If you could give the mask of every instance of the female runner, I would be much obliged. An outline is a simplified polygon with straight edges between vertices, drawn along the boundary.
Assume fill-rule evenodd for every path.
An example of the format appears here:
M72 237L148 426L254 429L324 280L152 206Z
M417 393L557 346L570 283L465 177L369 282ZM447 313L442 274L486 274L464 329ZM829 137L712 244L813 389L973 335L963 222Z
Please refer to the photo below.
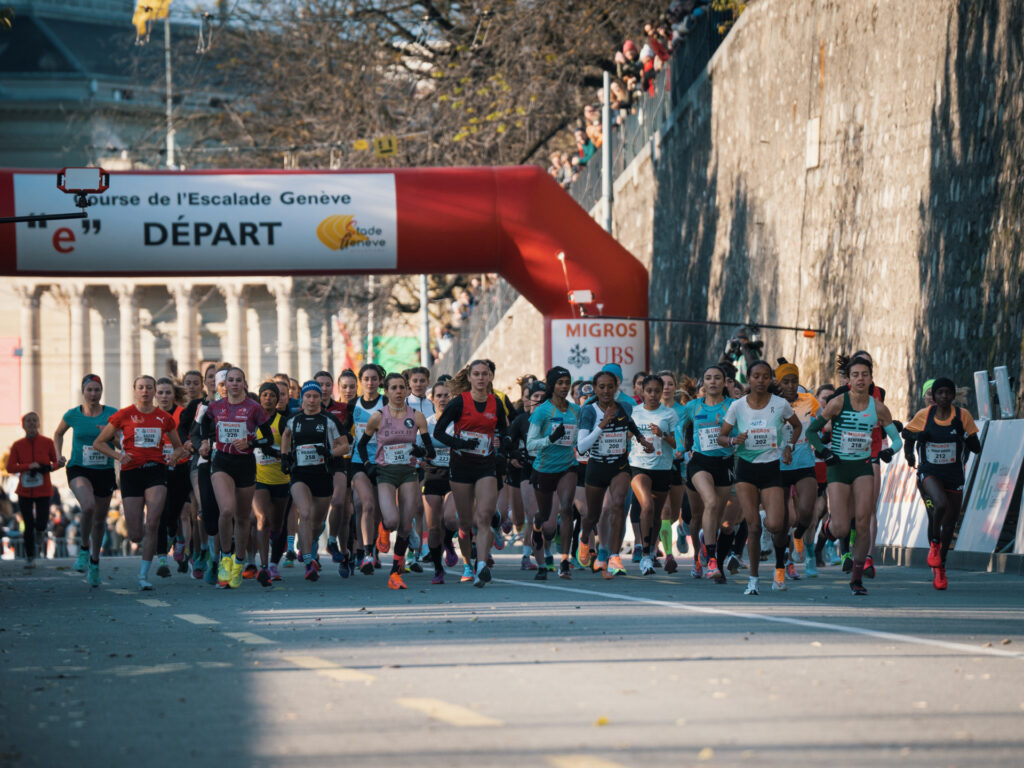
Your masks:
M661 544L666 556L665 563L665 572L670 575L679 569L673 554L672 523L678 520L680 529L684 528L682 516L683 510L685 466L682 435L677 421L675 439L676 445L673 452L673 460L671 469L669 493L661 512L659 536ZM663 382L662 404L674 411L681 422L684 406L676 399L677 379L672 371L664 370L656 374ZM691 520L694 524L695 539L700 529L700 518L693 519L691 510ZM685 536L679 536L679 540L685 543ZM681 549L682 554L686 553L686 549Z
M522 547L521 570L538 570L532 558L532 534L537 508L536 495L530 481L533 469L533 457L526 447L531 414L544 400L545 385L541 382L534 380L528 385L522 404L524 410L516 415L509 427L509 455L510 479L517 487L522 507L522 515L517 521L522 538Z
M781 451L781 464L790 465L793 446L801 434L802 426L789 403L779 396L770 394L769 387L773 379L773 370L767 362L758 359L748 367L747 377L751 392L730 404L717 441L720 446L730 448L735 446L737 455L735 483L737 496L748 526L749 577L745 595L759 595L759 568L761 549L761 522L759 504L766 510L765 527L772 534L776 557L776 571L772 586L773 591L785 591L785 553L788 540L787 512L779 467L783 423L790 423L793 432Z
M140 589L145 591L154 589L148 577L157 543L157 536L167 492L167 458L162 449L163 436L167 436L172 446L170 461L175 464L185 450L180 440L172 417L154 404L156 381L152 376L143 375L136 378L133 384L135 403L112 414L92 445L93 449L120 463L120 485L124 518L130 540L137 544L143 541L142 558L138 580ZM117 436L120 450L110 444Z
M357 564L352 546L353 538L351 534L353 506L352 494L348 482L348 475L351 457L347 455L340 458L336 466L341 466L345 474L345 492L339 504L334 500L339 498L336 483L328 518L328 550L332 555L332 559L339 564L339 574L343 579L353 574ZM352 427L351 417L358 392L359 382L355 373L350 369L343 369L337 380L338 400L346 405L346 419L343 423L343 431L346 435L351 434ZM332 550L332 539L335 545Z
M407 404L408 385L403 374L392 373L385 376L384 387L388 403L385 408L371 416L357 447L364 464L369 462L367 448L372 438L376 435L377 449L375 460L378 470L378 495L383 529L390 535L391 530L397 532L392 567L388 581L389 589L407 589L402 577L412 524L420 503L420 489L417 472L413 460L424 457L433 458L435 454L424 415ZM416 444L417 436L422 440L422 446Z
M422 490L427 530L428 557L434 566L434 573L431 584L444 584L444 566L453 567L458 559L450 542L458 527L454 501L452 497L449 476L450 455L451 449L447 446L441 445L436 447L434 456L425 462ZM430 395L435 412L426 419L429 432L433 430L440 414L448 405L451 399L446 384L438 383L432 389ZM442 561L442 547L446 550Z
M264 411L271 416L270 427L274 441L273 445L254 450L256 462L256 489L253 496L253 512L256 518L257 542L261 563L257 578L261 585L268 586L273 581L281 580L277 562L271 558L271 543L281 536L286 508L289 498L289 475L282 470L280 458L281 435L286 419L278 409L280 390L274 381L261 383L258 392L259 402Z
M366 575L372 575L375 567L374 548L375 540L379 551L386 552L390 549L390 538L380 535L378 523L379 516L376 495L376 466L372 462L364 462L358 452L354 450L349 463L349 486L358 498L359 525L364 556L358 568ZM381 375L377 365L367 364L360 369L359 376L362 396L355 399L352 409L354 444L358 444L372 415L384 408L385 398L380 393ZM367 448L368 457L376 457L376 442L371 440Z
M169 547L173 545L175 562L184 562L184 537L180 535L179 528L181 513L191 491L191 485L188 469L189 457L188 445L176 463L172 464L169 459L174 449L166 435L162 440L161 447L167 462L168 472L167 494L158 531L156 555L158 559L157 575L163 578L170 577L171 573L167 559ZM176 432L179 426L183 409L180 403L185 396L185 390L168 377L161 377L156 384L155 401L160 408L173 417Z
M99 561L111 497L117 485L112 460L94 449L92 444L115 411L113 407L100 404L104 387L96 374L89 374L82 381L83 405L67 410L58 425L53 438L59 464L63 464L63 438L68 429L72 429L72 447L70 460L65 464L69 485L82 511L81 522L81 534L82 546L75 564L75 570L81 572L88 570L87 582L94 587L100 586Z

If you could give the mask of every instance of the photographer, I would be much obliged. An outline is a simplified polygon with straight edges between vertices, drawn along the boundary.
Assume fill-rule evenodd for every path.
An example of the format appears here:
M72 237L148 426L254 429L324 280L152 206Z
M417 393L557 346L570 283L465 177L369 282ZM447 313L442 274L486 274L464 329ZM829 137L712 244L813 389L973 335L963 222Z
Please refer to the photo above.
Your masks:
M718 363L728 363L734 366L736 370L735 380L742 386L747 386L747 371L749 366L761 358L764 345L763 341L759 339L759 329L755 326L740 326L727 343L725 350Z

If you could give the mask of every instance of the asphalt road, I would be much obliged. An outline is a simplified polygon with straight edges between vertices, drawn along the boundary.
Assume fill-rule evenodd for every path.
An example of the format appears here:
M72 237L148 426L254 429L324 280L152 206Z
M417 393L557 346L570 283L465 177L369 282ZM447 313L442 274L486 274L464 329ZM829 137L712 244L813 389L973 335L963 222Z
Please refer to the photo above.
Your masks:
M603 580L587 573L537 584L512 555L499 555L495 582L481 590L457 581L431 587L428 574L407 574L408 591L388 591L385 571L342 581L329 567L318 584L303 582L299 569L284 570L285 580L269 590L247 581L240 590L219 590L177 574L146 594L135 591L136 558L104 560L102 589L90 589L67 561L48 561L30 573L18 562L0 561L0 766L302 766L334 764L430 766L491 765L607 768L648 764L775 766L860 764L920 766L1022 765L1024 749L1024 578L952 571L947 593L933 591L928 570L881 568L865 599L851 596L837 567L776 594L765 587L759 597L743 596L744 577L722 586L690 579L688 562L677 574Z

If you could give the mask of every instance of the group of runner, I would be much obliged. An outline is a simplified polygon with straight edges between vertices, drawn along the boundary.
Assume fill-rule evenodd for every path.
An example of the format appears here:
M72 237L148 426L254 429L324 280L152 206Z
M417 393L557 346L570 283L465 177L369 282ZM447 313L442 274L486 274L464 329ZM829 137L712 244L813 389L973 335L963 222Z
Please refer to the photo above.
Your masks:
M866 351L838 359L839 388L821 384L813 394L802 385L796 364L756 360L745 366L745 388L729 363L710 364L688 388L670 371L638 374L627 393L619 366L607 365L589 381L573 381L569 370L556 366L542 380L523 376L519 403L493 389L494 363L481 359L431 385L427 368L387 373L373 363L335 377L323 370L303 385L281 373L251 391L244 370L225 364L187 372L180 381L143 375L134 379L132 404L119 410L102 404L103 383L93 374L82 381L82 403L66 411L51 440L42 435L36 413L23 417L25 436L12 446L7 470L21 474L17 493L25 527L25 555L32 566L37 532L45 529L52 472L63 468L81 510L81 549L75 565L97 587L106 516L118 487L129 540L140 545L139 588L150 591L153 560L161 578L176 570L222 588L239 588L247 577L266 587L282 579L282 568L298 565L307 581L317 581L322 573L321 540L341 579L380 570L382 554L392 553L386 586L404 590L406 574L433 567L432 584L444 584L447 569L462 563L462 580L480 588L491 581L492 551L521 540L521 566L539 580L591 572L610 580L627 573L621 557L626 530L633 531L632 558L642 576L679 570L672 548L693 553L692 577L719 584L747 568L746 595L759 595L762 549L776 561L771 590L787 590L787 582L814 575L825 564L841 564L854 595L867 595L863 579L876 576L872 554L881 465L903 447L927 507L933 587L947 589L945 562L960 511L966 451L980 452L976 425L967 411L954 405L955 384L944 377L928 383L927 404L905 426L893 420ZM66 459L64 440L71 430L71 452Z

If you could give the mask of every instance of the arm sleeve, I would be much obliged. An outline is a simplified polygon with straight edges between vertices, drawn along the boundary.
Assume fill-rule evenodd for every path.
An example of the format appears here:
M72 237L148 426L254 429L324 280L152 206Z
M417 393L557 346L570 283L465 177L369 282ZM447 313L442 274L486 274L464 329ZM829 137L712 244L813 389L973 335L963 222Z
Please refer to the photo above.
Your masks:
M820 412L809 424L807 430L807 438L808 442L815 450L819 451L823 450L825 446L821 439L820 434L821 429L826 425L827 421Z
M889 438L891 442L891 449L895 452L900 450L903 445L903 441L898 430L894 424L890 422L884 429L885 433Z
M206 408L198 421L198 433L200 441L207 440L212 440L214 436L214 424L209 412L209 408Z
M179 437L183 442L189 437L198 407L202 400L201 398L195 398L183 409L179 419L178 428Z
M453 442L454 436L446 434L447 428L462 416L462 397L451 400L448 405L444 410L439 417L435 426L432 438L449 447L454 447Z
M529 428L526 441L527 450L537 456L546 446L551 445L547 435L542 433L542 420L533 421L539 415L539 408L531 415Z
M363 464L367 465L371 463L368 456L367 448L370 442L371 438L364 432L359 441L357 447L358 452Z
M432 459L436 457L436 452L431 439L429 432L426 432L419 435L426 453L428 459Z
M598 426L596 410L589 406L585 406L580 416L578 434L577 449L581 454L592 448L604 431Z

